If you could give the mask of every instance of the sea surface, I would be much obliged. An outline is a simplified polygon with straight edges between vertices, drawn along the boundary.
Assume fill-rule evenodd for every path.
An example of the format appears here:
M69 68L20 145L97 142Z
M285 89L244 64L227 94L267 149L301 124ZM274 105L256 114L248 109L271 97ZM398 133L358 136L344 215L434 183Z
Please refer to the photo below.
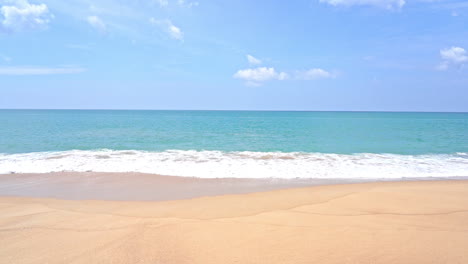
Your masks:
M257 178L402 178L468 176L468 113L414 113L392 112L285 112L263 111L159 111L105 110L0 110L0 174L11 173L77 171L116 172L142 172L166 175L214 178L218 177Z

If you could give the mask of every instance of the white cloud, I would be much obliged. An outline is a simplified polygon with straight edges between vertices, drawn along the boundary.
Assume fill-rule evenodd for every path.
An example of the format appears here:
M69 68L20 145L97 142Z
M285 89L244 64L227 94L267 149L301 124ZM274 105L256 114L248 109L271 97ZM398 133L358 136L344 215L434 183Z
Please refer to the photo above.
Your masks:
M450 47L452 48L448 48L440 50L440 54L442 61L437 67L438 70L447 70L451 65L455 66L459 66L465 64L463 63L468 62L468 55L465 49L464 49L460 47Z
M326 3L335 6L352 6L356 5L365 6L373 6L385 8L390 9L398 9L404 6L406 2L404 1L406 0L318 0L322 3Z
M87 18L87 22L93 27L102 33L105 33L107 29L107 27L105 23L97 16L88 16Z
M197 6L200 4L197 2L188 2L184 0L178 0L178 2L177 2L179 6L184 7L190 8L193 7Z
M246 56L248 61L250 65L258 65L262 63L262 61L261 60L256 58L251 55L248 55Z
M11 5L3 5L0 9L0 13L3 18L0 22L2 27L7 30L12 31L32 30L45 28L50 21L54 16L50 13L46 4L31 4L26 0L11 0L5 2Z
M86 71L86 69L85 68L75 67L58 67L54 68L46 67L0 67L0 75L42 75L65 74L71 74L80 73Z
M445 60L455 63L462 63L468 61L468 57L466 52L465 49L464 49L460 47L452 47L450 48L441 50L440 53L442 59Z
M183 33L180 28L174 25L173 24L170 20L157 20L153 18L150 18L150 23L159 27L165 31L167 33L168 33L171 38L179 40L183 40Z
M274 67L258 67L256 68L251 68L239 70L232 76L235 78L244 80L246 85L251 86L261 86L265 82L275 80L283 81L284 80L311 80L331 78L335 78L337 74L318 68L314 68L302 71L293 71L290 73L280 71L276 71ZM261 61L250 55L247 55L247 58L250 64L257 64L261 63Z
M335 76L335 74L319 68L314 68L304 71L297 71L295 75L295 78L299 80L312 80L326 78L334 78Z
M273 80L285 80L289 78L288 74L284 72L277 72L274 68L270 67L271 68L263 67L259 67L257 68L240 70L235 73L233 77L239 79L245 80L247 85L258 86L263 82Z

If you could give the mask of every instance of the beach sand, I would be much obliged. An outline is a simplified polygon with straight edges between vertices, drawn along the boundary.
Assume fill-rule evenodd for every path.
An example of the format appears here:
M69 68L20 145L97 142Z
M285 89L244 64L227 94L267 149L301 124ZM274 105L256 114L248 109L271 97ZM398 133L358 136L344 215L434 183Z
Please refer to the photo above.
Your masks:
M363 182L367 180L349 179L285 179L263 178L252 179L232 178L209 178L181 177L139 173L134 172L122 173L96 172L53 172L55 173L0 174L0 196L19 196L76 200L110 200L139 201L157 201L196 198L197 197L258 192L298 187Z
M128 201L64 200L45 198L11 197L0 197L0 263L182 263L422 263L468 263L468 181L455 181L383 182L319 186L243 194L227 195L168 201Z

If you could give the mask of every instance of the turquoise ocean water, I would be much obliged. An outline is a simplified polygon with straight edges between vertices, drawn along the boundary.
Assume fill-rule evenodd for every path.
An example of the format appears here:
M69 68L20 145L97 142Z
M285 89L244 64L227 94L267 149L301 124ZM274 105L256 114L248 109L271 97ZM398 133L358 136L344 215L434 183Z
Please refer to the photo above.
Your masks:
M382 112L280 112L246 111L155 111L81 110L0 110L0 173L22 172L75 171L136 171L185 176L210 177L284 177L331 178L354 177L425 177L468 176L468 113L404 113Z

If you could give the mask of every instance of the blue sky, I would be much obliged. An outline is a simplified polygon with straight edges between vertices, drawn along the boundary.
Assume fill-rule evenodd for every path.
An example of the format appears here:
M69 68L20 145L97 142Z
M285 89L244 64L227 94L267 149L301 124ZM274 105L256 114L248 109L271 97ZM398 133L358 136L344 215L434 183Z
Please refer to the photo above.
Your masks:
M0 0L0 108L145 109L213 109L296 110L413 111L468 111L468 2L456 0L302 0L293 1L209 0L103 0L99 1L79 0Z

